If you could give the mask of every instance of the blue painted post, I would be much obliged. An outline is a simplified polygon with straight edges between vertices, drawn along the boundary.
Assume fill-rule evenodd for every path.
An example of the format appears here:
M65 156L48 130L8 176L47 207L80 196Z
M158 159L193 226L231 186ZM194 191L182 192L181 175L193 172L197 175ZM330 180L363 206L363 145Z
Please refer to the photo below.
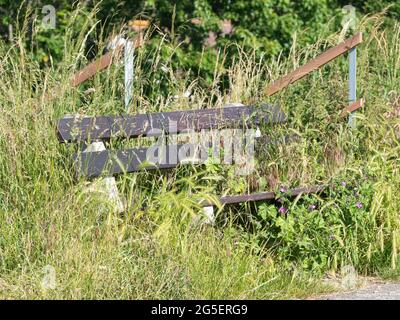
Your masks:
M357 97L356 93L357 87L357 79L356 75L357 63L357 53L356 48L354 48L349 51L349 104L350 104L356 101ZM352 128L356 127L355 126L355 111L354 111L349 114L348 125Z
M129 106L131 102L133 94L133 90L134 70L134 49L133 42L129 40L127 40L125 46L124 58L125 66L125 106L127 114L129 111Z

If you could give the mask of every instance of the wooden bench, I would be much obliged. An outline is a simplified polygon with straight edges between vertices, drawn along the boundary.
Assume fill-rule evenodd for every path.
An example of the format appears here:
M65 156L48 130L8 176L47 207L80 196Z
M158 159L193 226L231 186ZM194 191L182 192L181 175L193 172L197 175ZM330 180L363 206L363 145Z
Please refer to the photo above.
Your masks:
M286 115L277 107L263 104L258 107L254 106L231 106L215 109L190 110L136 115L132 116L110 116L74 118L65 118L58 121L57 132L60 142L67 143L78 143L89 144L95 141L101 141L134 139L140 137L170 136L191 131L199 134L204 130L245 129L254 128L264 125L283 124L286 120ZM207 150L203 150L206 157L199 157L194 162L179 158L175 161L171 161L167 156L164 163L155 163L147 158L151 146L121 150L106 150L94 152L76 152L73 156L74 169L77 177L88 179L110 176L147 170L160 170L173 168L190 163L194 165L202 165L208 158ZM275 192L261 192L247 195L236 195L220 197L219 201L222 205L253 201L270 200L276 198ZM312 193L320 191L321 187L291 189L290 195L296 196L302 193ZM165 155L170 155L170 149L175 148L175 153L191 144L177 144L175 145L164 145ZM202 207L214 206L216 203L203 202ZM193 147L201 148L208 145L208 140L204 145L198 144ZM170 123L175 124L172 129Z
M61 142L70 143L84 143L89 144L94 142L115 139L132 139L144 136L170 135L177 134L190 130L196 132L212 129L216 130L249 127L256 127L262 124L273 124L285 122L285 116L279 108L264 104L260 109L253 106L233 106L217 109L193 110L114 117L109 116L76 118L70 117L59 120L57 127L58 135ZM125 150L106 150L103 143L99 142L101 146L100 150L93 151L89 146L85 152L78 152L73 155L75 171L78 176L90 179L102 176L114 176L119 174L137 172L143 170L159 170L173 168L188 161L172 161L166 156L163 162L157 163L148 159L148 152L151 147L133 148ZM349 57L349 104L342 112L343 116L349 115L349 124L354 127L354 111L362 107L364 103L364 99L356 100L356 48L362 41L362 34L359 33L326 51L309 62L276 81L266 88L266 95L270 96L278 92L346 52L350 52ZM222 205L254 201L270 200L276 198L276 194L272 191L243 195L222 196L219 201ZM72 83L77 85L86 80L99 70L106 68L111 62L111 56L94 63L75 77ZM325 187L319 186L292 189L288 193L294 196L304 193L310 193L319 192ZM178 153L188 145L166 145L162 152L168 155L171 149ZM201 156L196 163L201 164L207 159ZM216 204L204 202L203 206L208 207ZM170 123L176 124L171 131Z

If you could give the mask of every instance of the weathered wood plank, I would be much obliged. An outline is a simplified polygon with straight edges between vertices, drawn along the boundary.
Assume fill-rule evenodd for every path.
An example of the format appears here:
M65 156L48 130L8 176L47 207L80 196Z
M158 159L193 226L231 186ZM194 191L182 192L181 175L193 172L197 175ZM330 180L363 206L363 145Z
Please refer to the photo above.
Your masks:
M308 74L324 65L358 45L363 41L362 37L362 33L357 33L357 34L334 47L329 49L309 62L290 73L278 80L272 83L266 90L267 95L270 96L280 91L285 88L289 85L299 80Z
M89 178L93 178L101 176L109 176L135 172L146 170L152 170L174 168L183 164L203 164L208 159L210 147L219 154L224 148L222 140L215 150L211 140L206 139L195 144L190 143L174 145L154 145L150 147L134 148L123 150L105 150L93 152L85 152L75 153L73 157L75 172L78 177L83 176ZM273 139L270 137L263 137L256 139L257 144L261 144L264 146L269 144L288 143L292 141L297 141L298 136L286 136L281 139ZM219 160L223 163L229 164L235 161L234 157L225 155ZM233 145L227 149L232 150L238 146Z
M352 103L346 108L345 113L345 114L350 113L358 109L363 107L364 105L365 100L362 97L361 99L356 101Z
M196 132L206 129L238 128L244 125L249 126L259 125L261 123L280 123L286 120L285 115L279 107L264 104L259 107L249 106L229 107L213 109L190 110L147 114L141 114L133 116L109 116L74 118L66 118L59 120L57 127L58 135L61 142L72 142L94 140L100 139L107 140L113 138L133 138L144 135L153 136L183 132L190 130Z
M96 152L78 153L73 155L74 164L76 175L89 178L93 178L101 176L109 176L146 170L152 170L174 168L180 164L195 163L193 164L203 163L208 157L206 148L201 154L200 150L201 146L196 146L188 144L181 144L179 145L172 145L156 146L148 148L136 148L124 150L108 150Z
M113 50L108 52L104 55L95 61L91 63L75 74L71 82L71 86L75 87L79 85L95 75L96 73L109 67L112 63L113 58L116 54L117 53Z
M229 204L234 204L248 202L252 202L277 199L277 196L275 192L259 192L261 193L256 193L244 195L240 195L224 196L219 199L220 204L224 205ZM322 186L317 186L298 188L293 189L288 191L288 194L293 197L297 196L300 194L304 194L317 193L323 191L326 187L321 185ZM201 206L205 207L213 205L216 205L216 203L204 202Z

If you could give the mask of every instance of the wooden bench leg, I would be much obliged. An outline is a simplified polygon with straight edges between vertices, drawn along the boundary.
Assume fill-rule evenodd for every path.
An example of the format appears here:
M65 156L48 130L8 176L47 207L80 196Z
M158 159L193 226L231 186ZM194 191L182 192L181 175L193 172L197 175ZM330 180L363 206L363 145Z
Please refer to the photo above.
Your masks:
M208 206L203 208L203 212L205 216L204 224L208 224L213 225L215 223L215 219L214 208L213 206Z
M92 182L86 187L86 191L91 192L103 194L107 195L109 203L113 205L115 213L121 213L125 211L125 207L124 202L119 194L116 182L115 177L107 177L99 179ZM87 146L82 152L85 153L103 151L107 150L104 143L100 141L95 141ZM73 115L66 115L65 118L73 118Z
M197 216L193 219L194 224L195 223L199 223L201 221L202 226L203 225L214 225L215 223L215 219L214 206L210 205L212 206L206 206L202 208L204 216L203 217ZM244 104L240 103L229 103L223 106L226 107L244 106ZM199 140L201 140L200 135L202 135L201 133L197 133L196 141L192 141L192 143L198 143ZM193 139L193 138L194 137L190 138Z
M91 183L88 187L89 191L101 193L107 195L108 199L107 200L113 207L116 213L121 213L125 210L125 206L123 201L119 193L116 182L115 177L105 177ZM104 143L100 141L96 141L87 146L85 150L81 151L84 153L92 152L105 151L106 149Z
M212 206L203 206L202 211L203 209L203 214L199 214L193 217L191 223L191 225L197 227L207 225L211 226L215 224L214 206L210 205Z

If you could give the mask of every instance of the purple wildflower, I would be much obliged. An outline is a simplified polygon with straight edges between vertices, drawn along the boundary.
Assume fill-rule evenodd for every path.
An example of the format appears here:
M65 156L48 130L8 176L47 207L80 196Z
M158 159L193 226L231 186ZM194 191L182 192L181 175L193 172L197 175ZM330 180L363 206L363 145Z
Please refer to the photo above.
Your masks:
M313 204L309 206L309 211L312 211L316 209L316 205Z
M280 191L282 193L283 193L287 192L287 188L283 186L281 186Z
M348 184L344 181L342 181L341 184L342 187L346 187L347 185Z
M287 208L286 208L282 206L282 207L279 208L278 212L283 215L286 214L287 210Z
M356 205L357 208L359 209L363 208L363 204L361 202L357 202Z

